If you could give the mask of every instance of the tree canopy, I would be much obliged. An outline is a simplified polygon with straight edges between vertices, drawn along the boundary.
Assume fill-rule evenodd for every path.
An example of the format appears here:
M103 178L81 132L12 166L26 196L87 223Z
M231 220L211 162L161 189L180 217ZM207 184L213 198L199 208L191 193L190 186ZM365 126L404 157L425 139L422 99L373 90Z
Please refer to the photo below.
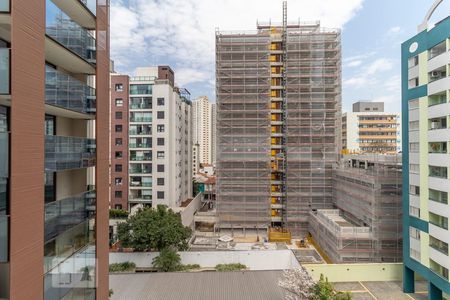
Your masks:
M118 237L123 247L132 248L136 251L148 251L152 250L159 251L171 247L177 250L187 250L188 246L188 240L192 233L191 229L182 225L181 219L180 215L167 208L165 205L158 205L156 209L148 208L141 209L137 213L133 215L125 222L118 225Z

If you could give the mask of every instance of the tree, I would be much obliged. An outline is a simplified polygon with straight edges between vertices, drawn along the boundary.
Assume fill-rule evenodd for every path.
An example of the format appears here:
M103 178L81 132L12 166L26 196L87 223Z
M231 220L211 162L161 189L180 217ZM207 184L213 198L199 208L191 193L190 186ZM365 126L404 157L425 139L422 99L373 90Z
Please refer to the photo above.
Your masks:
M192 233L191 229L182 225L180 214L175 213L164 205L158 205L156 209L148 208L141 209L134 215L128 218L125 222L118 224L118 237L123 247L133 248L136 251L146 251L153 250L160 251L167 248L172 247L176 250L187 250L188 246L188 240Z
M302 265L300 268L285 270L283 273L283 278L279 281L278 285L282 288L286 290L285 300L308 300L313 297L312 290L314 285L314 281L305 268Z
M312 299L315 300L327 300L334 299L334 294L335 294L333 286L329 283L327 278L324 279L323 273L322 275L321 273L319 281L314 285L312 289L313 295Z
M174 250L170 248L165 248L160 251L160 252L159 256L155 257L152 262L152 265L159 271L166 272L170 272L179 271L181 268L181 259L178 253Z

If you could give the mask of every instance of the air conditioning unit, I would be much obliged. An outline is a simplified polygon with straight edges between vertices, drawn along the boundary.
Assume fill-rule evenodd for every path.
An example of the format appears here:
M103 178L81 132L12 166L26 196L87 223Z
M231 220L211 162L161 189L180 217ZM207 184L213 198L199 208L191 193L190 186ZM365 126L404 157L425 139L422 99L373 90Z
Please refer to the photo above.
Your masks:
M436 71L432 71L434 72L431 72L431 77L439 77L440 76L440 72Z

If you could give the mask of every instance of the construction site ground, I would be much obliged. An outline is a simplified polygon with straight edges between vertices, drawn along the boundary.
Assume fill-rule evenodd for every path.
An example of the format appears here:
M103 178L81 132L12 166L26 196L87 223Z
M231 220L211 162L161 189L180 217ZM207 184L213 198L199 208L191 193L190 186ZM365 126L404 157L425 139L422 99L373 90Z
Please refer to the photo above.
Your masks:
M424 300L428 299L427 285L425 281L416 281L416 293L412 294L406 294L402 292L402 282L398 281L377 281L373 282L354 282L332 283L336 290L341 291L347 291L352 293L352 300L371 300L375 299L384 300L388 299L403 300L409 300L413 299L420 300Z

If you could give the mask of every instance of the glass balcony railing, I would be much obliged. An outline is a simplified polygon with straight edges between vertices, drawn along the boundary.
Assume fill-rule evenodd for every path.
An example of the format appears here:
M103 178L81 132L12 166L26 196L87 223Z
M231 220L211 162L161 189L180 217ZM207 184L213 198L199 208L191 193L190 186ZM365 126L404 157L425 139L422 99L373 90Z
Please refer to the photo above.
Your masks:
M9 258L9 252L8 254L9 246L9 216L5 215L0 215L0 263L7 262Z
M56 267L44 275L44 299L95 299L96 283L96 256L95 239L87 245L66 258ZM46 257L47 260L53 257Z
M82 27L75 22L51 1L47 0L46 3L46 34L55 40L59 43L89 62L94 63L96 62L95 38L90 31Z
M0 48L0 94L6 94L6 95L10 94L10 49L8 48Z
M54 238L91 218L95 217L96 203L95 191L88 191L78 195L45 204L45 242L46 242Z
M61 72L46 64L46 103L52 105L61 107L83 113L91 114L96 112L96 108L95 106L96 102L95 89L67 74Z
M10 0L0 0L0 12L10 12Z
M80 0L80 2L84 4L89 10L90 12L91 10L92 14L96 15L96 2L98 1L94 0Z
M46 135L45 140L45 172L84 168L95 166L96 160L96 143L95 139L91 139L75 137L56 136Z

